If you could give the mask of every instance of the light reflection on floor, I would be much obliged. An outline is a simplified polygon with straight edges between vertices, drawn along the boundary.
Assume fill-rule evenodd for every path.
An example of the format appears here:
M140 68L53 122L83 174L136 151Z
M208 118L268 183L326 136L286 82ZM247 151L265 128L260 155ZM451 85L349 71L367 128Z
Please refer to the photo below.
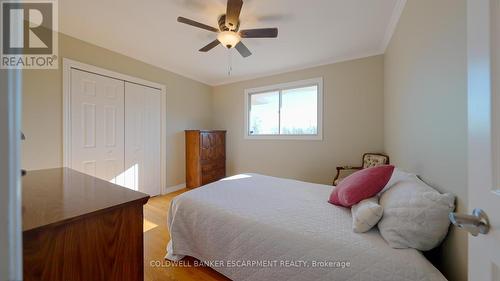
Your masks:
M143 226L143 231L144 233L157 227L158 227L158 225L153 223L150 221L146 219L144 219Z

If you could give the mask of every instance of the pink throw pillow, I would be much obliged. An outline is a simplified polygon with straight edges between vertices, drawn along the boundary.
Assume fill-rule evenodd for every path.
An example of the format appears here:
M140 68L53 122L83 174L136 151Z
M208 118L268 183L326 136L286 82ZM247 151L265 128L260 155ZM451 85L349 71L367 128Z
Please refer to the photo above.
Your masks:
M333 191L331 194L328 202L338 206L350 207L365 199L373 197L382 190L390 179L394 169L394 166L390 165L381 166L363 169L352 174L341 181Z

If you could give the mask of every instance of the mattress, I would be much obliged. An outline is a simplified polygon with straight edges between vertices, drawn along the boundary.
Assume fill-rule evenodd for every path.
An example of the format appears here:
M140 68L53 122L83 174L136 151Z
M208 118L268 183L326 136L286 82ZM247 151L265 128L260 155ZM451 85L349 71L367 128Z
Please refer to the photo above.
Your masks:
M168 216L168 223L171 239L168 245L166 258L176 261L186 256L193 256L234 281L290 280L295 281L328 280L342 281L347 280L394 281L439 281L446 280L440 272L418 251L413 249L392 249L383 239L376 228L366 233L357 234L352 231L352 217L349 209L332 205L327 202L332 187L328 186L255 174L241 174L183 193L172 200Z

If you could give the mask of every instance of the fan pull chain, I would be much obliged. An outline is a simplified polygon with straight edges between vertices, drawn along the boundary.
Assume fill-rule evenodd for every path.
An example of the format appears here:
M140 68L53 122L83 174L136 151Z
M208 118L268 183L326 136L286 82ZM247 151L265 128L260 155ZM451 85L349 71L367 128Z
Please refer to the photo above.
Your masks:
M228 49L228 76L230 77L232 74L232 48Z

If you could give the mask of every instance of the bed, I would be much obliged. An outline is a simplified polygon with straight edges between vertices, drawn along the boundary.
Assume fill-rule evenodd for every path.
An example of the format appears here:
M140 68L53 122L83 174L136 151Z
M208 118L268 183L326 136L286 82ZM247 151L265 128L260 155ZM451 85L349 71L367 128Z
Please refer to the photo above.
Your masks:
M177 261L186 256L194 257L231 279L237 281L287 280L300 281L320 280L423 281L439 281L446 280L440 272L418 251L413 249L392 249L383 239L376 228L366 233L358 234L352 231L352 217L349 209L332 205L327 202L332 186L309 183L255 174L242 174L221 180L182 194L172 200L168 216L168 223L171 239L167 247L167 259Z

